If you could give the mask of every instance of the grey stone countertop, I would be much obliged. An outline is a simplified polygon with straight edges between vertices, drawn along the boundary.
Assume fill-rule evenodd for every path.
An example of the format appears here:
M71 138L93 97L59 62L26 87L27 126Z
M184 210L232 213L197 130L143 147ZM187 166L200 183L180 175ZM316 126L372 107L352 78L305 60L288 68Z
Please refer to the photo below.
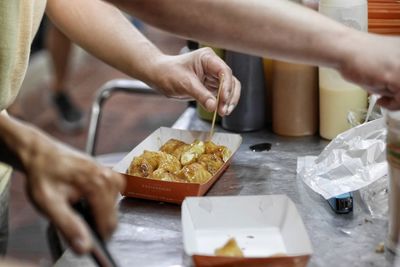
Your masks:
M387 219L375 219L370 215L357 194L354 195L354 209L351 214L339 215L332 211L326 200L307 187L296 175L297 157L311 155L318 155L329 142L316 136L295 138L277 136L267 129L260 131L242 134L243 142L233 159L232 164L208 192L206 196L284 194L293 200L302 218L309 235L314 251L308 266L312 267L363 266L393 266L393 257L390 252L376 253L375 248L381 242L385 241L387 230ZM112 254L120 266L140 266L144 267L183 266L184 256L182 241L180 209L179 205L136 199L122 198L119 203L119 226L108 245ZM210 123L198 119L194 108L188 108L172 127L194 130L209 131ZM67 250L55 266L95 266L89 257L78 257ZM271 150L258 153L249 150L250 145L265 142L272 144ZM221 128L217 127L216 131L225 131Z

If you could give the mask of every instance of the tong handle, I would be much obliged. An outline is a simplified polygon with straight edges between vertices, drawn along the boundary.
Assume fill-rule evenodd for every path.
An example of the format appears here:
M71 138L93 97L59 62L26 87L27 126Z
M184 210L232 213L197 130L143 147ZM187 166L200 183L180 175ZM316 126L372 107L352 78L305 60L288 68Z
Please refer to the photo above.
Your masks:
M81 200L77 203L73 205L74 208L81 216L86 222L88 226L92 240L93 244L93 248L91 254L92 257L99 267L117 267L116 263L108 250L104 241L101 237L96 228L96 225L89 206L85 200Z

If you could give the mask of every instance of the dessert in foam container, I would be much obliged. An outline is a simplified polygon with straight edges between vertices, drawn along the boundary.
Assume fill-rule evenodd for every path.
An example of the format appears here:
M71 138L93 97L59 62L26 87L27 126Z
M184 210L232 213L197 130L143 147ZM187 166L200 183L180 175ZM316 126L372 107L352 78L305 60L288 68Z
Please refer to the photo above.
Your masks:
M186 198L182 205L182 222L183 244L185 255L185 265L204 266L234 266L299 267L306 267L312 252L311 243L301 218L294 203L285 195L262 195L258 196L232 196L190 197Z

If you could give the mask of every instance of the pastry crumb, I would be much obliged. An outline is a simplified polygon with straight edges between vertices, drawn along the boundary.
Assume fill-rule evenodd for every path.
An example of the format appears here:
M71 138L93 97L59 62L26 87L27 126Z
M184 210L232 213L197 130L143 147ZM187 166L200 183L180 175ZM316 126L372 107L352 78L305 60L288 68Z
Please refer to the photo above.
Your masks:
M376 246L375 251L377 253L384 253L385 249L384 242L381 242Z

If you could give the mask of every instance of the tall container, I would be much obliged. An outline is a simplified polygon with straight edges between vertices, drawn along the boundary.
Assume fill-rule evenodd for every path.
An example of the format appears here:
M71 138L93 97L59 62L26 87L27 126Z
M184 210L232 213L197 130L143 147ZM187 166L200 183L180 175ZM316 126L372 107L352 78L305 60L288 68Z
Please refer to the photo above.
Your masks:
M222 118L222 127L228 130L239 132L254 131L264 128L266 123L265 100L265 90L262 58L240 53L229 51L225 51L225 61L231 68L233 73L241 83L242 89L239 103L231 114Z
M318 129L318 71L316 67L297 64L288 63L280 61L275 61L273 71L273 80L274 80L272 92L272 125L273 131L277 134L287 136L301 136L314 135Z
M359 86L344 80L336 70L325 68L319 68L319 75L320 97L320 135L324 138L329 139L333 139L340 133L350 128L350 125L347 120L348 111L366 108L367 104L367 93ZM319 12L357 30L368 31L368 11L367 0L321 0L319 6Z
M400 111L388 111L386 115L386 120L388 132L387 135L387 158L389 169L389 205L388 234L385 246L394 253L399 254L399 248L400 222Z

